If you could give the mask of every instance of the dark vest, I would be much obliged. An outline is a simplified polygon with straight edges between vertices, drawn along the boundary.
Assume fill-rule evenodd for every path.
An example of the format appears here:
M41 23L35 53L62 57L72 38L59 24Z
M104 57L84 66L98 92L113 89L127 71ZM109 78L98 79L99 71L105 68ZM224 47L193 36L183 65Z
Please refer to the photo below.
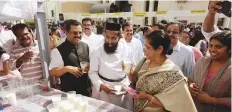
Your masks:
M89 63L89 50L88 45L80 41L77 46L74 45L66 39L66 41L59 46L57 48L60 53L62 58L64 62L64 66L73 66L81 68L80 66L80 62L83 61L88 61ZM77 94L81 94L87 96L89 95L88 91L89 85L88 78L88 74L85 74L78 78L70 73L66 73L60 77L61 83L61 87L62 91L68 92L69 91L76 91Z

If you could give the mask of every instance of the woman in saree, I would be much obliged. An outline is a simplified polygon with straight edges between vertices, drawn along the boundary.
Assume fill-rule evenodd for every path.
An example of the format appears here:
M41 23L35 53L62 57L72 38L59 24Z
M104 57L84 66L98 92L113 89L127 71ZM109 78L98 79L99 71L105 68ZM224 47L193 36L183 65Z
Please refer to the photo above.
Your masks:
M169 36L160 31L155 31L146 36L145 41L145 52L146 58L142 59L136 67L134 71L130 76L130 80L137 83L135 89L138 90L138 94L134 96L134 106L136 112L165 112L169 111L174 112L196 112L196 108L189 92L187 83L186 79L180 69L180 68L175 65L171 60L167 59L166 54L172 54L172 49L170 46L170 40Z
M209 47L210 56L201 58L197 63L195 66L193 73L190 79L189 85L190 91L193 97L197 108L199 112L230 112L231 110L231 31L225 31L217 33L210 38L210 42Z

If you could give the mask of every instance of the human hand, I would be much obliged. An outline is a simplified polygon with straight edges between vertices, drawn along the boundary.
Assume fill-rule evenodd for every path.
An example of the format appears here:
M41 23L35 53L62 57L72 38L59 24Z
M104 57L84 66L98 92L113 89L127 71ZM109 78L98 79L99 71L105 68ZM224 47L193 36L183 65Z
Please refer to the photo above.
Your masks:
M221 8L222 10L222 7L216 4L222 2L221 0L216 0L218 1L211 1L208 8L209 12L209 13L213 14L218 13Z
M24 61L29 61L31 58L32 60L32 58L34 54L32 51L29 51L25 53L24 54L23 56L18 59L23 62Z
M207 93L202 91L203 92L200 92L197 96L198 101L202 103L208 103L212 102L213 98L214 97L209 96Z
M132 96L136 99L148 99L149 96L150 95L145 92L141 91L142 92L138 92L137 95Z
M67 71L68 72L77 77L81 76L82 75L81 70L80 68L72 66L65 66Z
M82 69L82 73L88 73L89 71L89 67L90 69L89 63L84 69L83 71Z
M197 96L199 93L199 87L194 83L190 83L189 85L189 89L192 96Z
M101 84L100 89L106 92L106 93L111 94L115 92L116 90L109 86L105 84Z

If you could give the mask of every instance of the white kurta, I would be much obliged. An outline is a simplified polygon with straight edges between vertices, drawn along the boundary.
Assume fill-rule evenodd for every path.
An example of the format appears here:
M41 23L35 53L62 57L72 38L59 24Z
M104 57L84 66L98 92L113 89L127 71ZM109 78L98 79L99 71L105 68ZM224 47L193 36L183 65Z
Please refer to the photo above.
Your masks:
M135 64L138 64L143 57L144 57L143 46L140 40L134 37L133 36L131 42L127 43L129 42L125 42L127 41L123 38L120 39L120 42L126 43L127 46L131 49L133 58L134 58Z
M92 53L92 52L97 46L101 45L104 41L104 37L101 35L97 35L92 32L90 36L88 37L84 32L81 39L81 41L86 43L87 45L88 43L90 53Z
M129 86L130 82L127 76L123 81L119 82L109 82L102 79L98 76L98 72L102 76L109 79L117 79L121 78L125 76L125 74L122 69L122 62L124 58L129 58L131 55L132 57L131 52L128 47L124 46L126 45L122 43L119 43L118 47L115 53L111 54L107 54L104 50L103 44L99 46L95 49L90 57L90 64L89 77L91 80L94 88L93 89L92 95L96 98L104 101L109 102L127 109L131 110L133 109L132 96L131 98L128 94L126 95L121 95L117 96L117 95L108 94L105 92L100 90L100 85L102 84L106 84L110 86L118 85ZM126 51L128 53L123 53Z

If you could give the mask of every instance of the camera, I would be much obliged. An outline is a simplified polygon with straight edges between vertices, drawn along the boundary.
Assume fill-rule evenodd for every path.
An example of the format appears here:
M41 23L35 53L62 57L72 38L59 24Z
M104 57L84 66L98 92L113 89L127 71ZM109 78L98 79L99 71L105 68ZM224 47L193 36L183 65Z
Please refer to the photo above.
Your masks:
M220 12L227 16L227 17L231 17L231 2L229 1L223 1L216 4L222 7L223 8L218 11Z

